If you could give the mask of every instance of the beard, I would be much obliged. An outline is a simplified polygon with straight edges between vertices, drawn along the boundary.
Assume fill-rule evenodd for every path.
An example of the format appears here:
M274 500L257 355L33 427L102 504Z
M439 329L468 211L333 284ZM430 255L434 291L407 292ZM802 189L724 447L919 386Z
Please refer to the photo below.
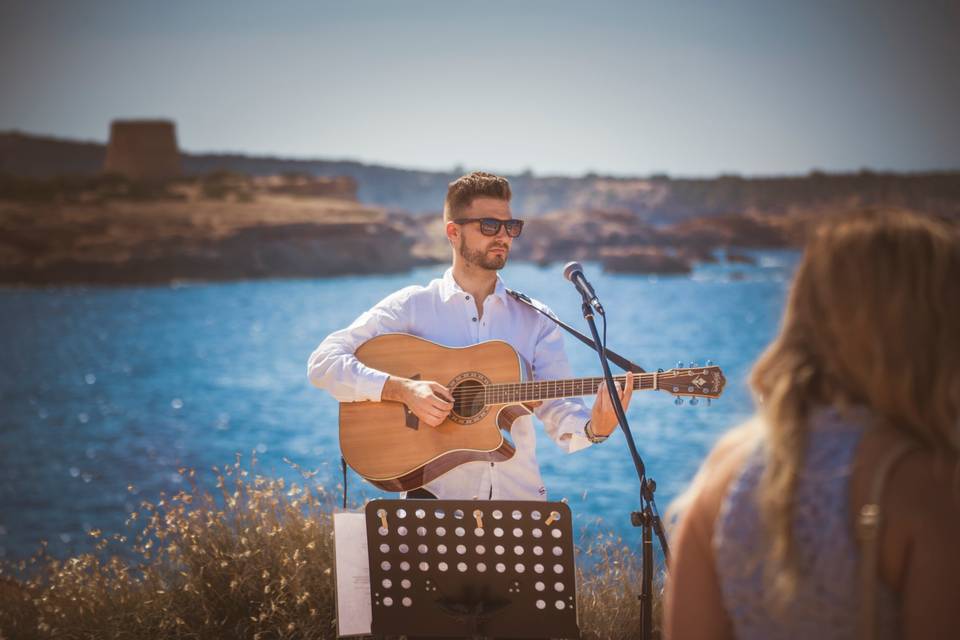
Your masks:
M471 249L466 246L465 240L462 236L457 250L466 263L487 270L499 270L504 268L509 252L509 248L505 245L493 243L481 249ZM490 254L489 251L494 248L501 248L505 251L504 255Z

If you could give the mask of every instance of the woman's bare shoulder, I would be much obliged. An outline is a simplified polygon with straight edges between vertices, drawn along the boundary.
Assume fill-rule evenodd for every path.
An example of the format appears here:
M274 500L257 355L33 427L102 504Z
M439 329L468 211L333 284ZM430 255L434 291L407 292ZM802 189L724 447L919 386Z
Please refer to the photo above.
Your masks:
M925 514L951 516L955 519L960 518L960 458L955 453L932 449L910 440L897 433L887 431L867 434L864 438L855 471L854 496L860 504L867 500L870 487L874 481L876 470L882 459L895 449L905 447L906 451L890 470L882 500L885 511L920 516Z
M907 444L909 449L890 470L880 502L883 521L881 553L881 571L884 582L900 593L911 584L925 580L935 584L944 580L938 572L955 575L960 572L960 555L956 554L954 547L960 536L960 460L956 454L935 450L916 444L899 434L890 432L876 432L865 435L859 454L852 483L853 517L869 499L880 462L893 450Z
M923 448L917 448L908 453L892 471L883 500L888 512L907 515L906 521L911 522L914 535L927 539L932 536L949 538L952 545L960 536L960 459L955 455ZM934 524L933 531L927 525Z

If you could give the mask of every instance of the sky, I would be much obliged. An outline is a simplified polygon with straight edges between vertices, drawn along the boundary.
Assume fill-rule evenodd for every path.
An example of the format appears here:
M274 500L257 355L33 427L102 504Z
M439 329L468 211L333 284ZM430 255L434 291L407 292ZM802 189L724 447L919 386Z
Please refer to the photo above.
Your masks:
M180 148L193 152L230 152L298 158L345 159L402 167L450 171L455 167L510 173L529 170L538 175L579 175L587 172L623 176L663 173L685 177L737 174L753 176L860 170L918 171L960 169L960 1L919 1L685 2L525 0L479 2L372 0L246 2L239 0L0 1L0 129L104 142L114 118L166 118L175 120Z

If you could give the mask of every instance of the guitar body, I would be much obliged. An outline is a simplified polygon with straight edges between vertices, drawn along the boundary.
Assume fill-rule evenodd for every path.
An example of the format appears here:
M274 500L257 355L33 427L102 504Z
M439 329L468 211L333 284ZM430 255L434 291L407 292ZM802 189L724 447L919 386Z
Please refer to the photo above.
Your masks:
M364 365L395 376L436 382L446 387L454 397L454 407L447 419L435 428L422 423L403 403L387 401L340 403L340 444L344 459L354 470L373 484L388 491L403 491L423 486L458 466L471 461L501 462L510 459L516 451L508 436L515 419L533 412L531 408L542 400L593 395L605 382L602 377L532 381L532 368L508 343L496 340L459 348L446 347L416 336L396 333L378 336L361 345L355 355ZM680 397L718 399L726 381L718 366L708 365L637 374L633 379L633 388L665 392ZM617 376L620 385L626 382L625 376Z
M491 341L460 348L449 348L409 334L383 334L363 344L354 355L365 365L398 377L435 381L449 388L454 395L455 405L450 417L436 428L422 423L401 402L379 401L340 403L340 443L343 456L351 468L376 486L389 491L404 491L422 486L465 462L476 461L502 462L514 456L515 448L506 436L515 419L531 412L523 403L484 405L482 401L482 385L524 382L529 379L529 366L509 344L501 341Z

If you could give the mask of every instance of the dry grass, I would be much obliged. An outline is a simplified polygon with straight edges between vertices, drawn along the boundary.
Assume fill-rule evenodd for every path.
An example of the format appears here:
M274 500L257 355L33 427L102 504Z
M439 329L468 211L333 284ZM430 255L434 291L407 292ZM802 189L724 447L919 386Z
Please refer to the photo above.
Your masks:
M599 534L590 542L582 542L579 550L577 590L580 626L583 638L599 639L633 640L640 637L641 621L639 596L641 592L641 556L618 537L609 534ZM662 616L662 601L663 575L659 574L654 577L653 602L653 638L660 638L660 623Z
M121 535L105 536L94 530L98 552L61 560L40 553L16 567L5 566L0 573L0 638L336 638L333 576L332 495L313 480L311 473L300 471L304 482L291 484L255 474L255 460L245 469L238 460L224 469L214 468L217 490L213 493L198 488L193 470L181 470L191 489L141 505L127 523L138 533L129 540ZM581 627L585 638L635 638L639 632L639 561L619 539L600 534L582 552L578 584Z

